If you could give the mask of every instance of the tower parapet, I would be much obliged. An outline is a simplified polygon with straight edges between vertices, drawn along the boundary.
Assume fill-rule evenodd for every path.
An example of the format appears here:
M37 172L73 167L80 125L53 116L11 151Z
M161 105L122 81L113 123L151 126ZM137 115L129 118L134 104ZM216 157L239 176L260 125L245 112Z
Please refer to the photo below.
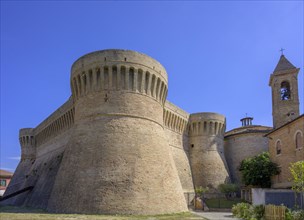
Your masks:
M189 124L189 135L192 136L210 136L214 135L219 136L223 136L225 131L225 125L226 127L225 121L225 117L222 115L215 113L203 112L205 113L198 113L192 114L190 115Z
M165 69L160 63L148 56L134 51L126 50L104 50L90 53L78 59L72 66L71 83L72 92L74 99L78 99L92 93L99 92L105 92L105 100L107 92L116 91L126 91L135 93L139 93L143 95L148 96L158 101L163 105L165 101L167 93L167 75Z
M19 130L19 139L21 147L21 160L30 159L35 159L36 157L36 148L34 132L33 128L24 128Z
M223 139L224 134L226 125L224 116L216 113L197 113L190 115L189 123L190 153L190 161L191 165L194 184L195 187L199 187L199 186L215 188L220 184L225 182L230 177L227 170L226 161L224 156Z

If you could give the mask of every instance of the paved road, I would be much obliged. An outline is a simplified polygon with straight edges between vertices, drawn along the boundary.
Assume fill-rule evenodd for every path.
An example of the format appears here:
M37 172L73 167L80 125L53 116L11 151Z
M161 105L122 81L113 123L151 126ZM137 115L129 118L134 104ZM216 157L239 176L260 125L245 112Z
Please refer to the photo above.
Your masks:
M240 220L240 219L233 217L232 213L230 212L192 212L195 214L203 217L210 220Z

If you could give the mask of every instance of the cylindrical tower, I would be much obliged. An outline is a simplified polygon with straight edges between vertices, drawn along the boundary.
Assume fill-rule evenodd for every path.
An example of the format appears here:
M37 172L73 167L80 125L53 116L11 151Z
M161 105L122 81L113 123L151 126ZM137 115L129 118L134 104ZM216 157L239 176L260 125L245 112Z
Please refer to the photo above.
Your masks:
M32 128L24 128L19 130L19 140L21 147L21 160L29 159L32 160L36 158L36 149L35 142L34 133Z
M71 86L75 109L75 121L73 134L62 159L62 163L57 175L52 195L47 210L55 212L127 214L158 214L180 212L186 211L187 209L180 182L168 144L165 137L163 125L163 110L167 92L167 75L163 66L155 60L143 54L126 50L106 50L90 53L80 58L73 64L71 72Z
M17 167L11 180L4 194L4 198L5 197L21 190L31 185L29 184L31 180L28 177L29 170L30 170L36 159L36 147L34 133L34 128L24 128L19 130L19 140L21 148L21 160ZM27 197L27 193L22 193L1 202L1 205L9 205L22 206Z
M215 189L218 185L227 181L229 177L228 171L224 155L223 140L225 129L225 116L215 113L197 113L190 115L189 123L190 151L190 161L194 184L195 187L207 187Z

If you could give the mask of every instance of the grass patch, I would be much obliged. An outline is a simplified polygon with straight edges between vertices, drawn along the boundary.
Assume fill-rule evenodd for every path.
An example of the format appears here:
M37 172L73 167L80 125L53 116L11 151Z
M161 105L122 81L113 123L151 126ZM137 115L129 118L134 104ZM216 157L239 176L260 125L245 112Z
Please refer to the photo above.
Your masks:
M73 214L58 214L48 213L43 210L24 207L4 206L0 207L0 219L3 220L204 220L204 218L195 215L189 212L174 214L169 214L149 216L117 215L95 215Z
M233 205L241 202L243 200L239 199L234 199L228 200L225 198L213 198L211 199L206 199L206 201L205 201L209 209L210 208L220 208L231 209Z

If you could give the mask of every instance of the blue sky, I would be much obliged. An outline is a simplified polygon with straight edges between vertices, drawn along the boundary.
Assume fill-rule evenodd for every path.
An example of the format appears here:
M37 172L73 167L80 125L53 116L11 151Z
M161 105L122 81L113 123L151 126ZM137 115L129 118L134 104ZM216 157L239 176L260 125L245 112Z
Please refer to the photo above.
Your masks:
M35 127L70 97L70 69L73 62L82 55L93 51L114 48L135 50L146 54L154 58L164 65L169 77L169 89L168 100L190 113L201 112L216 112L226 115L228 131L241 125L240 120L246 113L254 118L254 124L272 126L271 91L268 85L270 75L274 69L280 57L280 48L286 49L284 53L287 59L297 67L301 68L299 76L300 112L303 113L303 1L189 1L151 1L147 2L131 1L63 1L1 1L1 158L1 168L14 170L19 161L20 153L18 134L20 128Z

